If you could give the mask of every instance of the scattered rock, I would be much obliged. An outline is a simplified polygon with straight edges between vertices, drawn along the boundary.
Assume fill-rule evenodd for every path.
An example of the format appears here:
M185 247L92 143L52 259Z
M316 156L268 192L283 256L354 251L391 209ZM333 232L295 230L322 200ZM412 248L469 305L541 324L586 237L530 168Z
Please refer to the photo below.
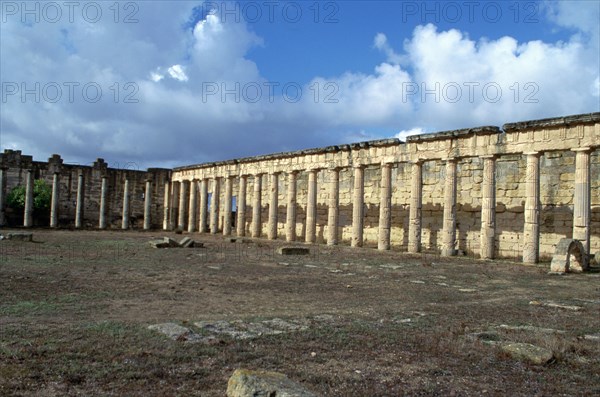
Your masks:
M404 267L403 265L385 264L381 264L380 267L382 268L386 268L394 270L396 270Z
M500 324L497 328L513 331L527 331L543 333L548 334L563 334L566 332L562 330L553 329L549 328L544 328L527 325L513 326L504 324Z
M169 243L161 239L162 240L153 240L149 241L149 243L152 247L157 248L167 248L170 246Z
M188 328L182 326L175 323L162 323L148 326L148 329L160 332L172 340L190 342L196 342L200 341L205 338L195 333Z
M191 248L196 247L200 248L203 247L203 243L198 243L196 242L192 239L188 237L184 237L179 243L179 246L183 248Z
M588 340L596 341L600 341L600 334L587 334L583 336L583 339Z
M416 284L425 284L425 281L419 280L412 280L409 282Z
M310 253L310 249L305 247L291 247L287 246L289 247L279 247L278 251L280 255L309 255Z
M21 241L32 242L33 234L34 233L28 232L14 232L10 233L7 233L5 237L8 240L16 240Z
M467 338L474 340L478 340L484 342L484 343L489 342L495 342L500 341L500 336L497 332L493 331L482 331L484 332L479 332L471 333L467 335Z
M228 382L227 393L227 397L316 397L316 395L307 390L301 385L291 380L281 373L266 371L258 371L242 369L237 369L230 378Z
M548 302L534 301L536 300L528 302L531 305L549 307L554 308L558 308L566 310L576 311L580 311L584 308L580 306L568 305L564 305L552 302Z
M200 248L204 247L204 244L196 242L189 237L184 237L179 243L173 239L169 237L165 237L162 239L148 241L150 245L155 248L180 248L178 247L186 248L190 248L195 247Z
M506 343L501 346L501 350L515 359L532 363L532 364L541 365L548 363L553 359L553 352L547 349L534 345L526 343Z
M179 243L173 239L172 239L169 237L165 237L164 236L163 241L168 244L168 247L179 247Z
M458 291L466 293L470 293L477 292L477 290L476 289L468 288L459 288Z

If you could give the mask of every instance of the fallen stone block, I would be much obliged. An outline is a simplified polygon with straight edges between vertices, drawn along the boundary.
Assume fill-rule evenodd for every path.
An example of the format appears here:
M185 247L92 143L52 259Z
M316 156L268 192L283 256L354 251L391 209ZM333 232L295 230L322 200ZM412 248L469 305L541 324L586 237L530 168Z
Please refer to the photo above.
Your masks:
M522 361L530 362L530 363L538 365L543 365L549 362L553 359L553 352L547 349L534 345L526 343L506 343L501 346L501 350L513 358Z
M310 254L310 250L309 248L301 247L279 247L278 251L280 255L308 255Z
M14 240L31 242L33 237L33 233L29 232L14 232L10 233L6 233L6 239L9 240Z
M168 244L169 247L180 247L179 243L173 239L169 237L165 237L164 236L163 241Z
M306 389L301 385L291 380L281 373L266 371L260 371L241 369L237 369L230 378L228 382L227 393L227 397L269 397L273 396L282 397L316 397L316 395Z
M550 272L555 273L578 272L582 272L588 270L588 258L582 243L578 240L562 238L557 245L552 259Z
M148 329L156 331L161 333L169 338L173 340L179 341L192 342L198 342L203 340L202 336L195 333L188 328L182 326L175 323L162 323L148 326Z
M162 240L153 240L149 241L149 243L152 247L157 248L167 248L170 246L169 243L161 239Z
M189 237L185 237L179 242L179 246L183 248L193 248L195 245L195 241Z

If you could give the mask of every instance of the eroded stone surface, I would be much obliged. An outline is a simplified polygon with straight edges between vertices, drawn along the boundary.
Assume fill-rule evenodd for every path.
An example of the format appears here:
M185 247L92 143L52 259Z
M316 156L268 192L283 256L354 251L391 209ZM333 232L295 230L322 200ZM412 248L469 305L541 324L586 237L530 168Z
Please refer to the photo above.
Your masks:
M230 378L228 382L227 393L227 397L316 397L316 395L306 389L301 385L289 379L284 374L268 371L237 369Z
M581 272L588 269L588 258L583 244L577 240L564 238L559 241L556 247L556 249L551 262L551 272L556 273L577 272Z
M515 359L532 363L532 364L541 365L548 363L553 359L553 352L547 349L534 345L526 343L506 343L501 345L501 350Z

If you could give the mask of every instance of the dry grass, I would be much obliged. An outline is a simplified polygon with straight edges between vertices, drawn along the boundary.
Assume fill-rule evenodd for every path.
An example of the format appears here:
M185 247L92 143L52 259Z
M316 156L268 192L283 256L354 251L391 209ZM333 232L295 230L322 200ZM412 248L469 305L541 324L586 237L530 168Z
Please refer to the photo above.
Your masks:
M205 249L152 250L145 242L163 233L34 231L36 243L0 242L0 396L109 395L148 396L224 396L227 379L236 367L279 370L322 396L462 395L600 395L600 342L582 339L583 335L600 333L600 273L559 277L546 275L548 265L528 266L507 262L482 262L466 258L448 260L431 255L419 256L365 249L318 247L317 253L306 257L281 257L274 252L281 242L232 243L219 237L193 236L207 244ZM195 344L173 341L145 328L150 324L172 321L189 326L196 320L251 320L276 318L309 320L308 330L241 341L222 336L211 344ZM532 343L553 350L556 359L543 367L511 360L496 347L469 337L472 332L494 330L502 340ZM501 324L524 325L565 330L563 335L495 328ZM552 301L581 306L584 310L578 312L528 305L531 300Z

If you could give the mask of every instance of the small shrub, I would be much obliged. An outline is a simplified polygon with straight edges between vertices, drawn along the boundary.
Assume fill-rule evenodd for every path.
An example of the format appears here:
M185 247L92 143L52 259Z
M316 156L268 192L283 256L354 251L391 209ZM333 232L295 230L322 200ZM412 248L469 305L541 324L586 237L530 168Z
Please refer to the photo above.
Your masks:
M35 210L47 210L50 208L52 189L45 181L41 179L34 182L33 196L34 202L33 202ZM24 209L25 205L26 188L20 185L13 188L7 197L7 206L16 210L20 210Z

